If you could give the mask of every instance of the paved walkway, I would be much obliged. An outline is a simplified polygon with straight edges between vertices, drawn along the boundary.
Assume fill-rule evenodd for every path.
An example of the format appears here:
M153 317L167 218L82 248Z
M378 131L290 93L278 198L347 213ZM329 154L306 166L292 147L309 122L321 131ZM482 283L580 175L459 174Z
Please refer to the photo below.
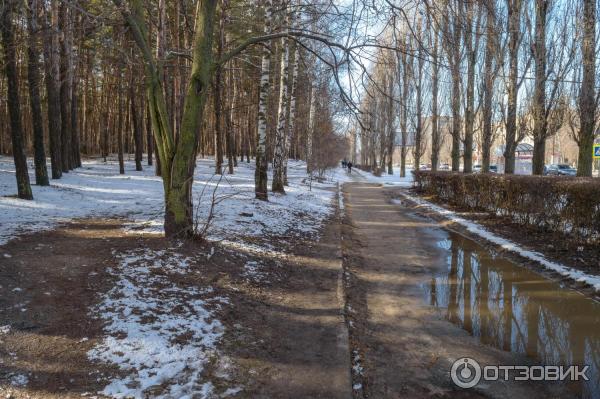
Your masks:
M424 284L428 284L437 271L447 267L449 251L438 244L448 238L448 233L435 222L418 216L408 207L391 203L389 190L378 185L359 182L345 184L344 190L347 219L342 231L345 269L353 276L354 283L347 294L350 307L359 314L354 315L356 332L351 332L353 348L362 353L365 378L360 396L375 398L424 398L438 395L452 397L507 397L516 398L557 397L557 393L535 384L497 383L479 386L478 390L458 390L450 380L450 366L456 359L469 356L485 364L522 364L523 360L511 354L482 345L462 329L447 321L426 303Z

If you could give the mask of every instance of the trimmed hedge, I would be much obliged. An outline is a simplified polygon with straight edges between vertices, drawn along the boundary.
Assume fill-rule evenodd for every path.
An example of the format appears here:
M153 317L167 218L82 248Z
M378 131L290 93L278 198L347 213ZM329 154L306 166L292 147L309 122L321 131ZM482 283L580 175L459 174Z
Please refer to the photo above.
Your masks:
M418 171L414 173L416 190L435 197L444 202L462 209L481 212L487 212L493 215L507 217L518 224L534 228L540 231L562 233L584 242L600 242L600 180L589 178L528 176L490 174L468 174L449 172Z

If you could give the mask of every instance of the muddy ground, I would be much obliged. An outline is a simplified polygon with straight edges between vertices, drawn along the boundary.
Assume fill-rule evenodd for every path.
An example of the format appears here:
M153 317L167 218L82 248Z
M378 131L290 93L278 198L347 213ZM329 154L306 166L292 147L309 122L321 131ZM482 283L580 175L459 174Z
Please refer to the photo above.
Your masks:
M341 261L339 246L339 223L332 221L324 231L322 242L286 238L279 243L274 239L270 242L277 250L264 254L249 253L220 244L188 243L179 248L180 252L195 259L194 272L187 277L197 287L215 287L215 294L227 297L230 303L216 313L225 328L218 359L204 372L203 379L213 382L217 395L231 388L240 389L235 398L274 398L301 397L344 398L350 395L350 374L348 342L341 309L343 300L340 289ZM115 266L115 254L139 248L160 249L173 248L172 244L162 238L125 233L122 220L82 220L64 225L55 230L21 237L0 248L0 326L10 325L10 331L0 336L0 395L16 398L67 398L96 395L119 371L115 367L90 362L86 354L102 337L102 322L91 316L90 309L114 282L106 269ZM260 270L250 275L244 267L250 260L260 265ZM18 379L25 375L29 383L20 388ZM209 260L204 254L214 251Z

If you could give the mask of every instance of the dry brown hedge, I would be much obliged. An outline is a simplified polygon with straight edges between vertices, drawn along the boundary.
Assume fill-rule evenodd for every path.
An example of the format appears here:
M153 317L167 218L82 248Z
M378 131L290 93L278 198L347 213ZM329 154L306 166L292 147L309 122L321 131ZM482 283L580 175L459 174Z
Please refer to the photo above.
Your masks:
M415 184L418 191L431 195L446 203L464 209L481 212L488 212L493 215L508 217L516 223L546 232L557 232L566 234L577 240L588 242L600 242L600 180L589 178L557 177L525 176L490 174L468 174L448 172L417 171L415 175Z

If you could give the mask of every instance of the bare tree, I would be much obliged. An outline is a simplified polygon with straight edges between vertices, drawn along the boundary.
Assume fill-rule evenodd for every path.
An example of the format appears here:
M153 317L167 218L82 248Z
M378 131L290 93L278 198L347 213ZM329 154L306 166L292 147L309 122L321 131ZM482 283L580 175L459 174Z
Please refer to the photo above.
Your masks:
M576 138L579 146L579 151L577 176L592 176L592 171L593 161L592 154L595 135L595 127L597 111L596 94L595 86L596 82L596 31L595 27L596 23L596 0L582 0L583 6L583 34L581 35L580 44L582 56L583 72L581 87L579 97L579 111L580 127L579 132Z

